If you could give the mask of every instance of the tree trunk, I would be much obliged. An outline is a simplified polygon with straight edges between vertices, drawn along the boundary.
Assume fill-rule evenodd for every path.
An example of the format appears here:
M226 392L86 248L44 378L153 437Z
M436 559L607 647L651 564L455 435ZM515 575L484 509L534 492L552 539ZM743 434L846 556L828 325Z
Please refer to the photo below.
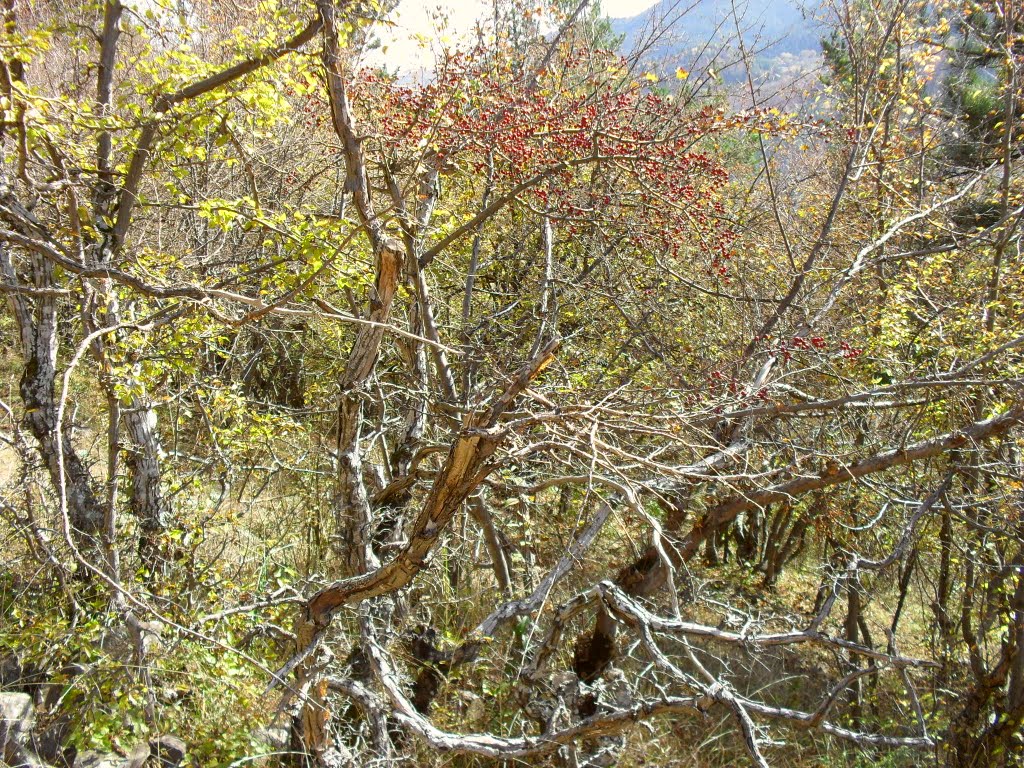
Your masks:
M59 497L63 483L70 526L80 545L90 546L91 537L103 529L104 514L88 468L73 446L70 436L72 425L65 423L57 435L56 367L57 361L57 316L56 299L49 295L39 295L32 299L12 292L8 297L20 336L24 365L19 390L25 409L25 423L36 440L38 452L49 474L55 492ZM36 290L53 289L53 267L38 256L31 256L31 270ZM18 285L17 276L6 247L0 245L0 269L7 285Z

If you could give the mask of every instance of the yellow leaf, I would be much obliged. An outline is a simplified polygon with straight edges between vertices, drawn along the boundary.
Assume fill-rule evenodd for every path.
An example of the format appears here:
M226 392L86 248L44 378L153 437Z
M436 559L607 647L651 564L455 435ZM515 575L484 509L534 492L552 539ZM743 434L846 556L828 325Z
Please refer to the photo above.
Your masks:
M647 72L643 75L644 79L645 79L653 83L658 82L659 78L654 72Z
M686 80L689 76L689 71L679 66L676 70L675 75L678 80Z

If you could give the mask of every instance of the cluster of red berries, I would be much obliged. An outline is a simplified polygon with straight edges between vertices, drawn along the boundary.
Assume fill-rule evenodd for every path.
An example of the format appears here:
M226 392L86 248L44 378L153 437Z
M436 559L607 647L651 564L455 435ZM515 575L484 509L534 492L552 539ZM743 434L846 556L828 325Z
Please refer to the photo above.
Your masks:
M430 152L451 167L493 172L494 183L504 186L531 185L523 199L542 208L570 232L595 224L625 228L638 248L660 247L679 257L691 255L686 243L699 242L714 255L712 273L724 279L735 237L723 220L724 207L717 194L730 177L709 153L694 151L695 138L722 129L722 112L719 108L685 113L677 103L637 86L624 88L604 76L609 62L594 61L592 53L576 62L580 69L571 71L572 61L564 62L560 77L535 88L514 71L491 58L470 53L449 56L432 81L416 87L402 86L372 72L355 77L349 94L354 103L374 104L362 127L370 141L377 142L391 154ZM615 196L594 184L600 166L631 177L633 185L619 185Z
M861 357L864 353L864 348L852 347L848 342L844 341L840 343L840 347L843 358L852 361L854 361Z

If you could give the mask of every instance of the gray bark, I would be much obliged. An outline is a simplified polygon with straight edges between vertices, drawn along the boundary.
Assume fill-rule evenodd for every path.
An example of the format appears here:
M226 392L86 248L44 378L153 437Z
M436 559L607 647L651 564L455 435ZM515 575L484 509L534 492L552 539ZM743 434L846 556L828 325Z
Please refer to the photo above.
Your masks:
M63 476L70 526L82 544L103 528L104 512L95 489L93 480L83 459L74 448L70 436L71 424L66 424L58 436L57 431L56 375L57 355L57 310L55 297L51 295L37 295L31 299L12 291L7 297L18 329L24 362L19 390L25 409L25 424L36 440L38 452L48 472L55 491L59 493ZM35 289L53 288L53 267L40 257L32 255L30 264ZM19 286L8 248L0 243L0 270L7 286Z

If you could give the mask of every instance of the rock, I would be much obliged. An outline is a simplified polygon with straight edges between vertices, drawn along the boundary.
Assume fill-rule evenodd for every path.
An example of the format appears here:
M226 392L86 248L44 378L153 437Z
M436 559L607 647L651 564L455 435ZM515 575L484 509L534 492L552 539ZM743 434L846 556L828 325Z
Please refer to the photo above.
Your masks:
M7 689L15 689L23 677L23 670L19 657L14 653L6 653L0 661L0 688Z
M65 745L72 729L72 717L65 713L53 719L46 728L32 735L32 746L35 752L45 761L50 763L67 762L64 758L65 750Z
M49 768L49 766L44 762L29 749L18 745L14 745L6 756L6 762L0 764L12 768Z
M73 768L127 768L128 761L118 755L90 750L79 754L74 761Z
M0 696L0 749L5 755L11 746L24 744L28 737L35 721L35 710L32 697L25 693L18 693L2 692Z
M128 756L125 768L144 768L150 756L150 747L148 743L139 743Z
M0 692L0 756L10 768L47 768L42 760L36 756L28 744L35 721L35 706L32 696L26 693Z
M259 729L256 733L257 738L271 749L276 750L285 750L289 747L290 733L289 728L270 726L268 727Z
M178 737L171 735L164 735L149 741L150 754L157 758L157 765L161 768L178 768L184 760L187 750L187 744Z
M8 743L21 743L33 727L35 719L35 710L33 701L31 696L25 693L0 692L0 744L6 747Z
M7 653L0 662L0 691L28 693L35 697L40 693L42 686L46 683L48 676L44 670L32 663L22 663L21 659L17 653Z
M79 664L72 663L64 666L58 675L53 678L46 686L46 691L43 701L43 705L48 712L54 712L60 705L62 700L70 685L74 680L88 671L86 666Z

